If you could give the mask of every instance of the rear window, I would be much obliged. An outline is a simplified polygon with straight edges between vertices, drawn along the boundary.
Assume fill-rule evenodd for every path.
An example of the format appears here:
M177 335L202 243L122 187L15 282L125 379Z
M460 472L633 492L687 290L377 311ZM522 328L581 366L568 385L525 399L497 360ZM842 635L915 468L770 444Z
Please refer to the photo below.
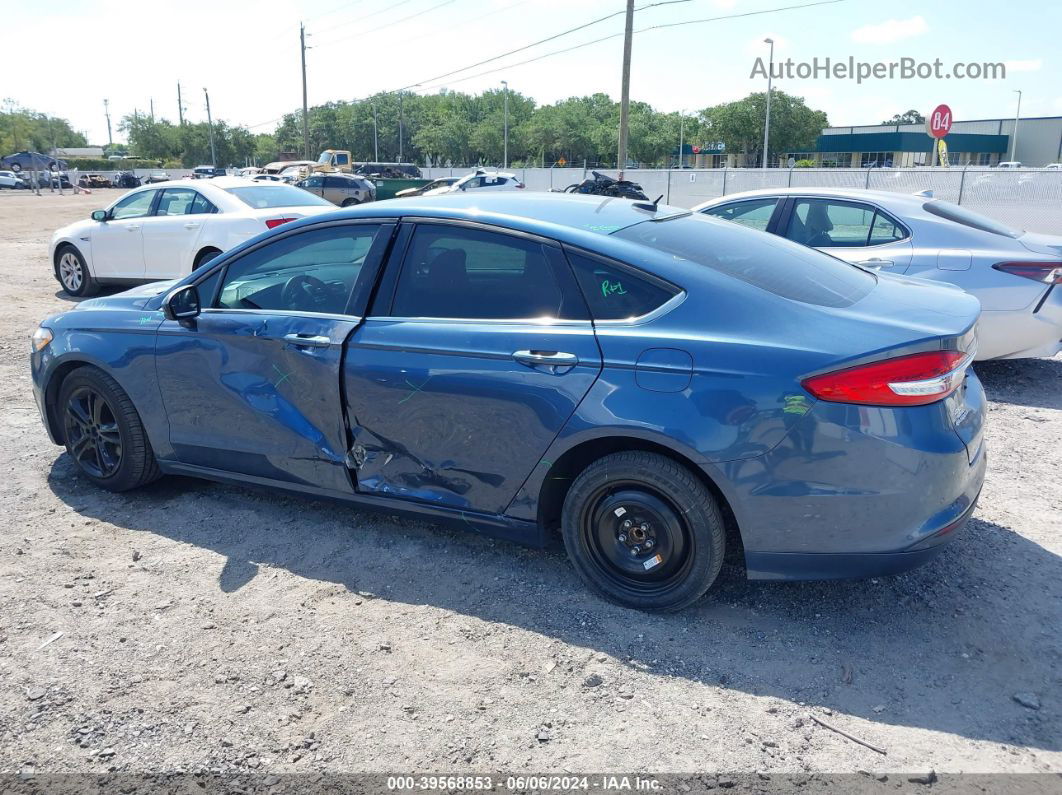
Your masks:
M1011 238L1019 238L1024 232L1020 230L1016 230L994 220L951 203L939 200L934 200L924 204L923 209L932 214L950 221L982 231Z
M273 185L263 184L253 186L226 188L225 190L253 208L260 209L298 206L319 205L330 205L331 203L304 190L293 186L278 184Z
M691 214L660 221L647 221L616 231L614 235L666 253L678 259L705 266L779 296L810 304L834 307L849 306L867 295L876 286L876 278L867 271L820 252L795 244L772 235L747 229L735 224L711 219L701 214Z

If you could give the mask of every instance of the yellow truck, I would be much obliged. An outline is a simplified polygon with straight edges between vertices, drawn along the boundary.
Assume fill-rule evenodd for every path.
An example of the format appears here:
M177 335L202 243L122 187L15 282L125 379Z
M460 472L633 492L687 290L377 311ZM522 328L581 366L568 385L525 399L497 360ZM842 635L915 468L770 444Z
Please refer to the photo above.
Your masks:
M392 198L398 192L405 189L422 187L431 180L423 179L419 167L409 163L382 163L370 162L354 163L351 151L327 149L322 151L313 167L314 172L325 173L353 173L371 179L376 186L378 200Z

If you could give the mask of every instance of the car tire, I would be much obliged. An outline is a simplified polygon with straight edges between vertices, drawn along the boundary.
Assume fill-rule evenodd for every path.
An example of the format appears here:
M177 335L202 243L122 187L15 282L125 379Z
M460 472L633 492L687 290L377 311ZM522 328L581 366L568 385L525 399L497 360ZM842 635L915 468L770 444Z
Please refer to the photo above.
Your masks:
M213 259L222 253L220 250L210 248L212 249L206 249L198 253L193 264L193 270L198 269L199 267Z
M10 168L13 172L18 173L22 171L22 168L20 164L16 163L12 163L10 167Z
M114 379L95 367L83 367L68 375L61 385L58 407L66 449L81 473L98 486L114 492L126 491L143 485L160 477L161 473L140 418L131 400Z
M354 198L349 198L342 201L341 207L348 207L357 205L361 202Z
M690 470L666 456L641 450L611 454L594 462L576 478L565 498L562 513L562 533L566 550L579 576L588 587L617 604L645 611L662 612L680 610L699 600L715 581L722 566L725 547L725 525L719 508L708 487Z
M66 293L75 297L85 297L90 296L98 292L99 286L90 271L81 252L74 246L68 244L61 247L56 254L55 273L57 279Z

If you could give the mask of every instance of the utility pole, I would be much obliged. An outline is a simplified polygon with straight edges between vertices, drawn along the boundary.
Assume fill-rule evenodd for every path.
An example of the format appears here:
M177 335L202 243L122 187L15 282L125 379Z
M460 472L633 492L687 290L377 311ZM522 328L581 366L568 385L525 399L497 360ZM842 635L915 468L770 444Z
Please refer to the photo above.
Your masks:
M378 127L377 110L375 102L373 104L372 102L374 126L374 159L377 163L379 162L378 139Z
M212 164L216 169L217 165L217 160L214 135L208 90L205 86L203 90L204 91L208 121L209 139L210 143Z
M403 93L399 92L399 145L398 162L403 162Z
M768 166L769 129L770 121L770 113L772 81L774 40L770 38L765 38L764 43L770 44L770 54L768 74L768 80L766 100L766 107L763 151L762 166L765 170Z
M304 151L304 156L306 160L310 159L310 150L308 126L308 108L307 87L306 64L306 55L305 32L304 25L300 21L300 44L302 76L303 104L303 116L302 120Z
M107 122L108 138L108 145L113 147L113 141L111 123L109 112L109 100L105 98L103 101L105 110L105 114Z
M155 122L154 111L153 97L149 98L150 118L152 124L156 123Z
M621 96L618 156L618 177L621 181L627 160L627 152L629 117L629 92L631 55L633 31L634 0L627 0L621 82Z
M507 81L502 80L501 83L504 87L504 132L503 136L504 142L504 163L503 167L507 170L508 166L508 109L509 91Z
M178 106L179 118L179 126L183 126L184 122L183 113L183 105L181 91L181 85L178 80L177 87Z
M1017 144L1018 136L1018 127L1019 123L1022 94L1022 90L1014 90L1018 95L1017 107L1016 112L1013 133L1011 141L1011 152L1010 161L1016 161Z
M683 167L684 155L684 110L680 110L680 131L679 150L678 167L681 171Z

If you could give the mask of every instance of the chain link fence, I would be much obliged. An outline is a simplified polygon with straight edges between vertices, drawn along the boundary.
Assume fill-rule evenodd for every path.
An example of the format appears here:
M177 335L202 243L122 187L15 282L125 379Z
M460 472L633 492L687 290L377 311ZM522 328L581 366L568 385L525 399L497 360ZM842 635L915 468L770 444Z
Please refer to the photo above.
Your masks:
M848 188L910 193L931 190L934 197L962 205L1014 227L1034 232L1062 234L1062 169L997 169L969 167L965 168L853 169L737 169L627 170L624 177L639 184L652 200L661 195L663 203L687 208L708 200L749 190L780 188ZM510 168L531 191L562 190L589 175L589 169L569 168ZM424 177L463 176L470 168L422 168ZM600 173L615 177L614 169L599 169Z

